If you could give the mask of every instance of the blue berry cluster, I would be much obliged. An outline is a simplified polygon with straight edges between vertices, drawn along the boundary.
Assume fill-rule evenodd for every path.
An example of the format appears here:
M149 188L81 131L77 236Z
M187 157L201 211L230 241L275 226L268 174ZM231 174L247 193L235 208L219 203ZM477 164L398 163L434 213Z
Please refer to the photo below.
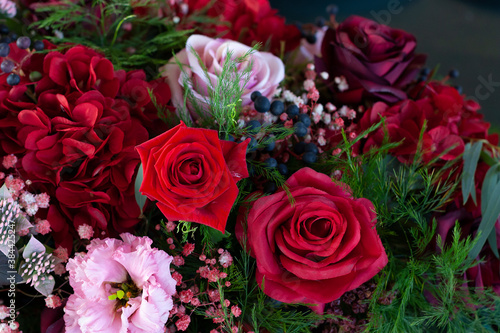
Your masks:
M32 46L32 40L29 37L25 36L18 37L15 33L10 31L8 27L0 23L0 35L2 36L0 39L0 55L3 59L0 66L2 73L8 74L6 81L8 85L14 86L20 83L21 79L19 75L15 71L17 64L13 60L8 58L10 53L10 44L15 42L17 47L20 49L29 49L31 45L35 51L41 51L44 49L44 45L43 41L39 40L34 42Z
M263 96L259 91L254 91L251 95L251 99L254 103L254 109L259 113L264 113L269 112L273 115L278 117L277 124L283 125L282 116L286 112L287 121L293 120L293 127L295 136L300 139L307 135L311 124L311 119L308 114L300 113L299 107L295 104L285 105L284 101L278 100L270 101L267 97ZM289 175L289 170L286 164L280 161L284 152L288 152L288 147L276 150L276 143L273 136L264 137L262 141L266 144L261 148L257 150L257 141L253 136L260 132L262 126L260 121L254 119L248 121L245 126L248 132L251 136L251 141L248 147L248 151L247 158L254 159L262 161L265 168L272 169L276 169L279 173L285 177ZM316 162L318 158L318 147L313 143L307 143L300 141L294 146L293 151L295 155L301 155L301 160L307 164L311 164ZM276 184L272 182L268 182L263 185L264 192L268 193L272 193L277 190ZM253 171L251 166L249 166L249 171L251 175Z

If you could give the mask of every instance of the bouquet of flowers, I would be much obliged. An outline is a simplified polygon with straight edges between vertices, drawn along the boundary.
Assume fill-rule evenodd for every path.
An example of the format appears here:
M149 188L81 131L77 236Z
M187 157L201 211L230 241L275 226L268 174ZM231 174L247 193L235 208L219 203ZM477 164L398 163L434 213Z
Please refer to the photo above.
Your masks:
M338 23L336 6L327 7L326 18L314 24L289 25L266 0L204 0L18 1L4 0L0 2L0 211L0 282L1 286L0 332L86 333L165 332L497 332L500 328L500 154L497 136L479 112L480 106L451 83L459 74L455 69L444 75L425 66L426 56L417 52L415 36L356 15Z

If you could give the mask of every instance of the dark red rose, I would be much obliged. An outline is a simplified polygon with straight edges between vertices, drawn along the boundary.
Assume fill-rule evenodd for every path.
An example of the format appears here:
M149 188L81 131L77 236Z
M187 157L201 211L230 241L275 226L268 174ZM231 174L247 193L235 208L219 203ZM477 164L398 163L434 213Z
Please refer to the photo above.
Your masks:
M425 62L427 56L420 54L415 54L416 40L414 36L402 30L392 28L358 16L350 16L335 29L329 29L325 34L322 45L321 57L316 59L317 72L326 71L329 75L329 86L335 94L338 102L346 104L360 104L367 98L393 103L407 98L403 89L412 81ZM347 81L348 89L339 90L333 80L343 75Z
M168 220L183 220L205 224L223 232L232 206L238 194L237 181L248 176L245 155L249 140L239 144L234 142L219 140L217 131L197 128L190 128L183 123L164 133L142 144L137 147L143 166L144 176L140 191L151 199L158 201L157 205Z
M366 199L354 199L346 186L337 185L327 176L308 168L303 168L287 179L288 188L296 203L291 206L287 193L283 190L256 200L248 213L247 224L247 241L252 254L257 260L257 283L263 284L265 293L276 300L288 303L299 302L322 304L336 300L344 293L358 287L378 273L389 261L375 228L376 216L372 202Z

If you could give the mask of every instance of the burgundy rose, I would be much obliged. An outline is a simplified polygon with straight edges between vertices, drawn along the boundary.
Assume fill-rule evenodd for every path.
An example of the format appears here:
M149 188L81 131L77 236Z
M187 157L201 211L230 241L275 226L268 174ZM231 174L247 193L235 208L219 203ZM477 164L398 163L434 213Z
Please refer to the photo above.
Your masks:
M224 232L228 216L238 193L236 182L241 179L248 177L245 155L249 140L241 143L219 140L217 131L197 128L190 128L182 123L159 136L148 141L137 147L143 166L144 176L140 191L151 199L158 201L157 205L168 220L184 220L204 224Z
M338 102L346 104L361 104L367 97L391 103L406 99L406 94L403 90L414 78L425 62L427 56L420 54L415 54L416 40L414 36L402 30L392 28L358 16L351 16L334 29L329 29L323 39L321 57L315 59L318 72L326 71L329 75L329 86L335 94ZM333 79L341 76L346 77L348 89L337 89Z
M337 185L327 176L308 168L303 168L291 176L287 182L289 190L296 203L291 205L286 191L280 190L274 194L256 200L248 213L247 224L247 241L252 254L257 260L257 282L263 285L265 293L272 298L286 303L299 302L322 304L336 300L345 292L356 288L373 277L387 264L388 260L380 239L375 229L376 215L372 203L366 199L353 199L346 185Z

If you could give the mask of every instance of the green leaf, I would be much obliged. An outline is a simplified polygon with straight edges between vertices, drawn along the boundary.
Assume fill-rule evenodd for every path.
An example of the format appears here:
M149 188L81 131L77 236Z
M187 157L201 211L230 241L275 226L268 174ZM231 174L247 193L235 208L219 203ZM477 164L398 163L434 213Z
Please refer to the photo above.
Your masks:
M463 203L466 203L470 195L472 198L474 203L476 204L476 193L474 189L474 178L479 158L482 149L483 141L477 141L471 144L470 142L465 145L465 150L463 156L464 166L461 183L462 187Z
M500 258L498 249L496 233L496 229L494 227L493 229L488 237L488 244L489 244L492 251L497 258Z
M30 257L33 253L45 253L46 251L44 245L33 236L31 236L30 240L26 246L23 252L23 256L25 260L26 259Z
M55 284L55 282L54 278L50 275L44 275L45 279L43 280L40 279L37 281L41 282L39 284L35 285L35 289L43 295L45 296L49 296L52 292L54 288Z
M479 254L487 239L490 235L500 214L500 164L497 164L489 169L484 179L481 192L482 198L481 206L482 220L480 223L478 230L479 235L477 236L478 240L474 247L469 253L469 259L474 260Z
M118 290L116 294L116 295L119 299L123 299L123 298L125 294L123 290Z
M135 198L137 203L141 210L141 214L143 211L143 209L147 199L147 197L140 192L140 188L143 181L143 170L142 163L140 163L135 182Z

